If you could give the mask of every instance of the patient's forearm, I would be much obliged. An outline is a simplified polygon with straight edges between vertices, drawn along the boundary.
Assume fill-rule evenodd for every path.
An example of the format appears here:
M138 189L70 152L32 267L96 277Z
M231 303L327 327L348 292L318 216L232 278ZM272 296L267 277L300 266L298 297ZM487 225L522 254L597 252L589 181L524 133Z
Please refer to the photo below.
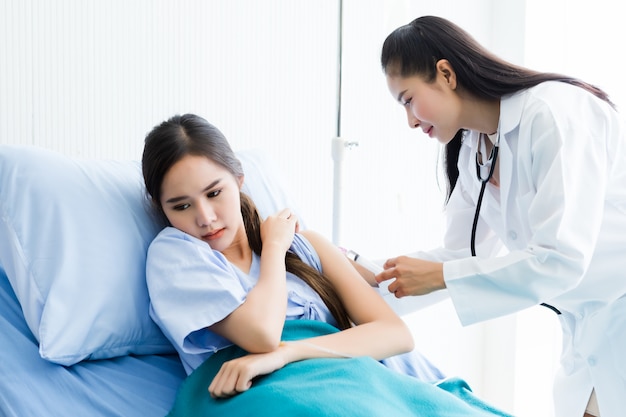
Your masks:
M378 283L375 279L375 275L370 271L351 259L349 259L351 263L363 278L370 286L374 287L378 287Z
M287 305L286 274L284 256L284 251L268 245L263 249L260 275L257 283L248 293L244 302L226 318L210 327L210 329L251 353L262 353L274 351L279 345L285 318Z
M322 357L346 357L369 356L379 360L412 350L414 346L413 338L409 330L401 320L387 321L383 320L364 324L336 333L297 341L283 342L279 348L283 350L288 363L306 359Z
M271 352L256 354L250 354L225 362L211 383L208 389L212 396L217 398L229 397L248 390L252 385L252 381L256 376L270 374L290 363L313 358L341 358L363 356L369 356L378 360L412 350L413 346L413 339L406 325L399 319L387 319L368 323L335 333L327 335L300 340L281 342L277 348Z

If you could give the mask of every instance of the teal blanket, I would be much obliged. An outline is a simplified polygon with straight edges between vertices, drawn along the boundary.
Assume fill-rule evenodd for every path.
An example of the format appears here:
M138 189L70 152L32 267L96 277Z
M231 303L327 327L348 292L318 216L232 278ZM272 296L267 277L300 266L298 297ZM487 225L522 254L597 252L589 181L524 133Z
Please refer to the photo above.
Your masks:
M249 390L228 399L213 399L208 392L208 386L224 362L246 354L242 349L232 346L213 355L192 373L181 385L169 417L228 417L263 416L282 417L305 416L318 417L323 416L352 417L439 416L478 417L511 416L496 409L475 397L466 383L460 379L449 379L435 385L392 371L370 357L311 359L292 363L271 374L257 378ZM325 323L305 320L286 321L283 333L283 340L297 340L337 332L335 328Z

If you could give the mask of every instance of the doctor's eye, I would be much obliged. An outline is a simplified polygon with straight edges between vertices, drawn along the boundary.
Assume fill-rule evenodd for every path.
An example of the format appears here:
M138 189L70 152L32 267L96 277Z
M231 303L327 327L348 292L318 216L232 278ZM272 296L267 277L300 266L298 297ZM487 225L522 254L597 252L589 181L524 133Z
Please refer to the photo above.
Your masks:
M401 104L405 107L409 107L411 105L412 99L413 98L410 98L406 100Z

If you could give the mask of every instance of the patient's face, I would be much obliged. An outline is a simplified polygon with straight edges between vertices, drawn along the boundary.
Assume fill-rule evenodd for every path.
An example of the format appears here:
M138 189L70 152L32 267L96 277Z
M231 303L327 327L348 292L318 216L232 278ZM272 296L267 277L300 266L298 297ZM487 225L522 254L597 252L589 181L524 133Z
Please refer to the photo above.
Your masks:
M187 155L171 167L165 176L162 185L161 205L166 216L173 226L193 236L206 242L214 249L222 252L236 242L247 242L240 206L240 189L241 181L236 178L226 169L204 156Z

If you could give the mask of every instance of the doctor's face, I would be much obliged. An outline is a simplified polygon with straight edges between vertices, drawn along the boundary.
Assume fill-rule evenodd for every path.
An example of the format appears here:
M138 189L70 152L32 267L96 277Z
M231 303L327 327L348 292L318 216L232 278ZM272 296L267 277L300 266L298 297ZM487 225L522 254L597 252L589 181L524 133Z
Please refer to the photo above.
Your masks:
M228 170L204 156L187 155L173 165L164 176L161 189L162 194L160 203L164 212L172 226L208 243L212 249L222 252L236 242L247 242L240 206L240 189L243 179L235 178Z
M460 128L458 118L460 103L455 91L450 85L450 80L445 75L438 72L437 77L434 82L428 82L418 75L403 77L399 75L386 75L388 88L393 97L405 108L410 129L421 128L423 132L432 138L436 138L440 143L445 144L451 141Z

